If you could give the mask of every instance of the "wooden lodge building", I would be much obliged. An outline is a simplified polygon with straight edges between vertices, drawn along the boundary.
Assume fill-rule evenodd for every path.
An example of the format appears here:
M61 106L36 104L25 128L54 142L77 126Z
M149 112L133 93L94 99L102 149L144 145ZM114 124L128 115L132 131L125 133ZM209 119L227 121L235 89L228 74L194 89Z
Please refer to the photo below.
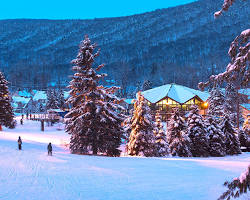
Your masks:
M206 110L208 107L208 103L206 102L210 95L208 92L204 92L179 85L172 83L173 84L169 84L158 87L142 92L142 94L148 103L151 108L153 112L159 112L162 117L162 121L167 121L169 119L174 108L178 107L180 109L185 112L189 111L191 106L195 104L196 105L200 108L201 112L201 114L205 115L206 114Z

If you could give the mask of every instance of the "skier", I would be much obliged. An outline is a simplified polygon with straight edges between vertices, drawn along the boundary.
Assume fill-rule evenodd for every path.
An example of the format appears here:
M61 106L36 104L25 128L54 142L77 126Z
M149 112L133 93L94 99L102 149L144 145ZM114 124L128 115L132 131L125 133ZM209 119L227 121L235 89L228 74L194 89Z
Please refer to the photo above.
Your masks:
M52 144L50 142L47 147L48 153L48 155L52 156Z
M18 149L21 150L22 150L22 141L20 136L19 135L18 142Z
M23 125L23 119L20 119L20 124Z

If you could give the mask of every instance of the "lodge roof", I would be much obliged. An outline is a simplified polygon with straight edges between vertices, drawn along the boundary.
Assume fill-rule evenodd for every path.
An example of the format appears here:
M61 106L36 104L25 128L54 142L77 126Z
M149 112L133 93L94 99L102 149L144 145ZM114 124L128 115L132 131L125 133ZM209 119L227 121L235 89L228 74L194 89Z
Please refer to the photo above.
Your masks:
M12 99L14 103L18 103L19 102L26 105L30 100L32 98L28 98L17 96L13 96Z
M47 95L45 91L37 91L33 98L34 101L43 100L41 99L46 100L47 99Z
M240 106L241 106L249 111L250 111L250 104L240 104Z
M156 103L160 101L162 99L166 97L168 97L182 104L195 97L196 96L198 96L202 101L206 101L210 95L208 92L204 92L190 88L189 88L185 86L179 85L172 83L173 84L168 84L158 87L142 92L142 94L148 101L152 103Z

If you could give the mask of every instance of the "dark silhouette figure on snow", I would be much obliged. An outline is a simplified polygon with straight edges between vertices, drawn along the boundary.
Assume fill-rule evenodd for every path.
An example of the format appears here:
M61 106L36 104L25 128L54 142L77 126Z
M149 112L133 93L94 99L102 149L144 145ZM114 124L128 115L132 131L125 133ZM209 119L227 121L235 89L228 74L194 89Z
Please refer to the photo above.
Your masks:
M48 153L48 155L52 156L52 144L50 142L47 147Z
M17 142L18 142L18 149L21 150L22 150L22 141L20 135Z

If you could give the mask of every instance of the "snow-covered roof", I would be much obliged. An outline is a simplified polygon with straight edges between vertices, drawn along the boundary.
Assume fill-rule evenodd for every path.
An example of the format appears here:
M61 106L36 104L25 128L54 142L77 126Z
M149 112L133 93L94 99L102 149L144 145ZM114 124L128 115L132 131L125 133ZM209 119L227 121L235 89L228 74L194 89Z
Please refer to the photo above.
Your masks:
M18 104L16 103L12 103L12 107L14 108L18 108Z
M240 93L244 95L247 95L249 99L250 93L250 88L246 88L244 89L240 89L239 92Z
M25 90L21 91L18 91L18 95L22 97L31 97L32 96L31 93Z
M13 96L12 99L14 103L18 103L19 102L23 104L27 104L30 100L30 98L28 98L17 96Z
M46 100L47 99L47 95L45 91L37 91L33 98L34 101L42 100Z
M60 112L65 112L63 110L59 109L49 109L48 112L55 112L59 113Z
M128 104L133 104L133 100L135 99L125 99L124 102L126 102Z
M242 107L250 111L250 104L240 104Z
M204 92L190 88L172 83L173 84L168 84L158 87L142 92L142 94L148 101L152 103L156 103L162 99L166 97L168 97L182 104L183 103L184 103L196 96L198 96L201 100L206 101L210 95L208 92Z
M29 98L33 96L34 96L34 94L38 91L36 90L31 90L29 91L25 90L21 90L23 91L19 91L17 92L18 96Z
M69 95L70 95L70 91L64 91L64 99L68 99Z

